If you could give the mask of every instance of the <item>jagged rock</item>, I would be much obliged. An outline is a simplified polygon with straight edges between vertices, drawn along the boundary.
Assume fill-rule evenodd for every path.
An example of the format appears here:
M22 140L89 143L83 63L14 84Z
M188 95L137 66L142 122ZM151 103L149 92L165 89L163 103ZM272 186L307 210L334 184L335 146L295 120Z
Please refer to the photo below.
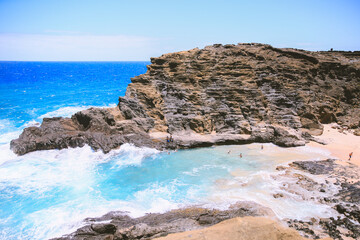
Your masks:
M327 174L334 171L334 164L335 164L333 159L327 159L329 160L317 161L296 161L291 164L291 166L293 166L309 172L316 175L323 174Z
M81 147L87 144L95 150L101 149L105 154L113 149L118 147L124 143L132 143L137 146L161 147L162 143L153 143L146 131L150 128L146 126L151 124L151 119L146 120L140 119L117 121L115 119L122 119L120 112L115 114L107 109L95 108L91 108L86 110L75 113L71 118L44 118L40 127L30 127L25 129L18 139L11 141L11 149L16 153L20 155L37 150L54 149L61 149L71 147Z
M281 193L276 193L278 194L273 194L273 197L276 198L281 198L285 196Z
M99 218L86 219L86 221L91 221L93 224L82 227L72 234L58 238L52 240L61 240L110 239L125 240L134 239L151 239L157 237L165 236L171 233L180 232L204 228L235 217L256 216L275 216L271 210L253 202L240 202L231 206L228 210L222 211L214 209L196 208L177 209L163 214L148 214L142 217L136 218L131 218L121 213L111 212ZM104 220L112 222L106 224L102 223L96 223Z
M360 129L358 129L354 131L354 135L359 136L360 136Z
M335 206L337 211L342 214L346 212L346 208L343 206L339 204Z
M346 182L345 182L341 184L342 189L340 191L338 195L341 196L344 201L355 203L360 203L360 182L357 182L353 184Z
M288 176L292 169L296 171L302 170L314 175L325 174L326 178L324 183L314 185L307 181L303 184L299 181L295 184L303 189L296 189L293 184L287 188L291 193L300 194L304 189L310 191L319 190L321 195L326 197L322 198L316 197L319 202L325 204L332 206L339 214L336 219L332 217L326 218L321 218L318 222L315 218L310 222L304 222L296 220L287 220L288 226L297 230L316 239L320 237L325 237L329 236L335 239L359 239L360 235L360 215L359 204L360 200L359 195L360 191L359 182L348 181L351 179L359 179L360 175L360 168L355 165L338 164L333 160L330 159L321 161L305 161L293 162L288 169ZM296 176L301 174L292 174Z
M92 224L91 227L92 230L98 233L103 234L114 234L116 231L116 226L113 224Z
M20 154L43 149L58 149L82 146L86 143L96 150L100 149L107 152L128 141L137 145L155 147L160 149L168 147L163 141L149 137L149 133L159 132L182 136L192 133L202 135L219 136L209 141L190 141L172 145L169 147L194 147L218 144L260 142L272 142L280 146L288 147L304 145L311 137L301 134L320 135L323 130L322 123L336 122L340 125L352 129L356 134L360 126L360 75L359 52L312 52L294 49L279 49L263 44L249 44L227 45L216 44L201 49L165 54L157 58L151 58L151 62L146 73L133 78L127 89L125 96L119 98L118 107L110 109L91 109L79 112L70 118L59 118L45 119L40 127L26 128L18 139L11 141L11 147L15 153ZM252 136L245 141L227 137L244 134Z

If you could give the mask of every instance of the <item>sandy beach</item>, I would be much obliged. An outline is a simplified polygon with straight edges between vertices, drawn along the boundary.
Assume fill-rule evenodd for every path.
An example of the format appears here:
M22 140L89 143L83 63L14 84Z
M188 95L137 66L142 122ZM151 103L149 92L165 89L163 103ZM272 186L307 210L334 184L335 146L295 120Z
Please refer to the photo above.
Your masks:
M331 152L331 155L336 159L338 159L337 163L342 164L351 163L360 166L360 136L356 136L349 132L338 129L336 124L325 124L324 127L323 135L316 137L328 144L324 145L315 142L311 142L307 145L311 146L325 149ZM354 152L350 161L349 160L349 153Z
M222 222L208 228L186 232L181 233L171 234L165 237L159 238L159 240L179 240L183 239L192 240L216 240L220 239L225 240L231 240L235 239L239 240L256 239L279 240L305 240L306 238L301 237L300 234L293 229L285 228L275 221L268 218L260 217L244 217L242 218L235 218L228 220Z
M294 229L284 228L282 223L263 217L247 217L228 220L208 228L187 232L172 234L159 239L169 240L186 239L259 239L307 239L300 236ZM335 124L326 124L322 135L315 138L327 144L325 145L315 142L311 142L306 145L319 148L330 151L332 157L336 159L336 163L344 165L354 164L360 167L360 136L356 136L348 131L344 131ZM349 159L349 153L353 153L350 162Z

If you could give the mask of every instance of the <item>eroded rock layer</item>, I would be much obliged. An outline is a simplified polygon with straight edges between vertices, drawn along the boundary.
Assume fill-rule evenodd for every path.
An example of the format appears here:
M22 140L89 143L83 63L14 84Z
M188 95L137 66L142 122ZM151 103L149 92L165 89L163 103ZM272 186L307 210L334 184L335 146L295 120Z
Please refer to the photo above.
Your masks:
M91 109L77 113L71 118L60 118L44 119L42 126L26 128L19 138L11 142L11 147L15 153L22 154L41 149L57 149L80 146L87 144L96 149L101 149L106 152L128 141L136 145L163 148L206 146L216 144L259 142L272 142L281 146L293 146L304 145L307 140L322 133L322 123L334 122L351 129L358 129L360 125L360 52L311 52L302 50L273 48L269 45L256 44L221 45L217 44L205 48L167 54L152 59L146 73L133 78L127 89L125 97L120 97L117 109ZM170 144L165 143L163 136L156 133L172 134L176 141ZM192 134L193 138L185 138Z
M84 220L89 224L79 229L74 233L58 238L51 240L91 240L114 239L121 240L152 239L174 233L193 230L211 226L218 223L232 218L248 216L273 216L273 212L269 209L252 202L240 202L223 211L219 210L212 210L193 207L175 210L160 214L151 213L139 218L132 218L121 212L111 212L99 218L89 218ZM110 223L102 223L105 221Z

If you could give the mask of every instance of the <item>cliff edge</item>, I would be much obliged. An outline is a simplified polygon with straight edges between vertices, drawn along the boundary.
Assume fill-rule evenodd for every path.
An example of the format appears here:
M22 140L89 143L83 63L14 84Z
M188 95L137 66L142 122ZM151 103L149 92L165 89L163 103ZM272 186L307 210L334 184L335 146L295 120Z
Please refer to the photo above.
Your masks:
M151 64L145 74L132 78L124 97L120 97L116 108L93 108L76 113L70 118L45 118L40 127L30 127L25 129L19 137L11 142L11 147L14 152L21 155L31 151L47 149L58 149L81 146L88 144L95 150L99 149L108 152L124 143L132 143L138 146L148 146L160 149L171 148L184 148L222 144L231 144L257 142L269 142L286 147L303 145L310 140L316 140L316 135L321 135L323 128L322 124L335 122L359 135L360 121L360 52L312 52L295 49L281 49L262 44L249 44L227 45L216 44L205 48L166 54L156 58L151 58ZM168 143L164 138L171 133L176 141Z

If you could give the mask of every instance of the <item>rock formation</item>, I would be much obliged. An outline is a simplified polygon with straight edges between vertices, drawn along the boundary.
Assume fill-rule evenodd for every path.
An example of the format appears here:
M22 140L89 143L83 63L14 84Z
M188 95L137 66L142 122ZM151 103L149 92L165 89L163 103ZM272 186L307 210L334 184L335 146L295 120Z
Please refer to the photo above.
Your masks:
M105 153L127 142L140 146L149 146L161 149L166 148L206 146L214 144L227 144L257 142L272 142L281 146L301 146L314 135L322 134L322 124L336 122L344 127L356 130L360 128L360 52L312 52L294 49L280 49L261 44L224 45L216 44L205 48L167 54L152 59L146 73L133 78L127 89L125 97L120 97L117 108L106 109L94 108L76 113L70 118L57 118L45 119L40 127L30 127L25 129L18 139L11 141L11 147L15 153L20 154L43 149L57 149L89 145L94 149L102 149ZM164 140L165 134L172 134L176 141L168 145ZM163 138L156 137L161 133Z
M137 218L132 218L121 212L111 212L99 218L89 218L84 220L89 224L79 229L74 233L58 238L51 240L63 240L106 239L130 240L131 239L151 239L168 235L167 234L205 228L232 218L250 216L275 216L271 210L253 202L240 202L223 211L192 207L170 211L162 214L153 213ZM104 221L109 222L104 224Z
M311 200L328 205L337 211L338 215L334 217L316 219L312 217L311 221L303 221L295 219L289 219L286 221L288 226L296 230L306 237L316 238L329 236L333 239L359 239L360 237L360 172L360 167L353 164L338 164L333 160L330 159L321 161L296 161L290 164L290 168L280 169L278 171L284 171L283 175L292 176L298 178L297 184L290 184L287 188L293 192L301 195L301 189L306 189L306 191L311 192ZM326 176L325 183L317 182L314 175L321 175ZM299 170L301 174L292 172L292 170ZM302 174L301 172L306 172L311 174ZM303 195L304 199L307 197Z

